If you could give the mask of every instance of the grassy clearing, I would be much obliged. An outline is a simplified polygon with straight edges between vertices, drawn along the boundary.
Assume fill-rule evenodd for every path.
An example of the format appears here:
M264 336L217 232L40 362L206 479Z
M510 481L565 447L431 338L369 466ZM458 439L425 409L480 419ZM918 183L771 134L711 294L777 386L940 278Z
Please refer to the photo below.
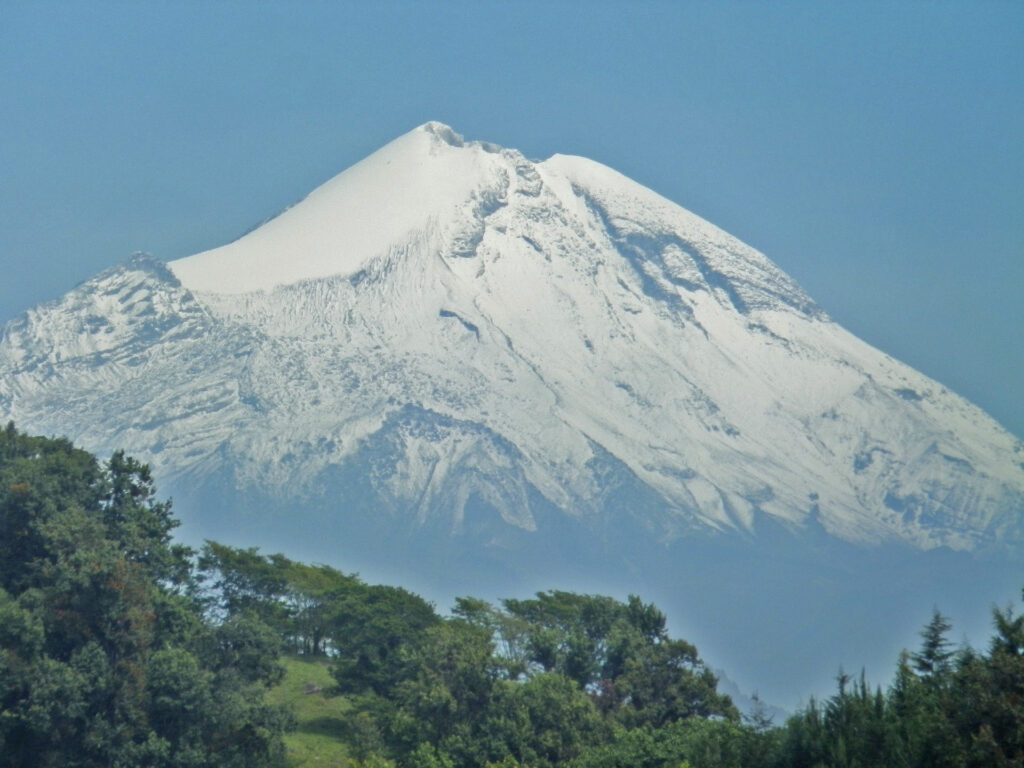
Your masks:
M289 768L348 768L355 763L348 758L348 751L342 736L347 730L346 712L351 708L346 697L335 694L335 683L329 672L329 664L322 660L312 660L301 657L282 657L282 663L287 671L283 682L268 692L267 697L271 703L288 705L296 717L297 725L296 730L285 737Z

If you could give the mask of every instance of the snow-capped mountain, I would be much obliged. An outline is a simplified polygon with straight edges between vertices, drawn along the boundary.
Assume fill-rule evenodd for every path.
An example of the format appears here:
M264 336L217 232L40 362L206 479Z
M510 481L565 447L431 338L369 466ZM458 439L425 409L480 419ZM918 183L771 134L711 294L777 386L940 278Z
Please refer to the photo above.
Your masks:
M477 517L530 534L553 509L592 530L626 507L654 542L668 542L705 530L754 535L769 521L797 530L811 525L852 543L902 541L919 548L971 549L1021 541L1024 503L1024 445L969 402L848 334L763 255L682 208L597 162L560 154L536 163L513 150L464 140L446 126L428 122L313 191L308 197L232 244L165 264L139 255L6 324L0 340L0 417L28 431L64 435L101 454L119 447L153 464L158 476L175 488L209 487L330 508L460 534Z

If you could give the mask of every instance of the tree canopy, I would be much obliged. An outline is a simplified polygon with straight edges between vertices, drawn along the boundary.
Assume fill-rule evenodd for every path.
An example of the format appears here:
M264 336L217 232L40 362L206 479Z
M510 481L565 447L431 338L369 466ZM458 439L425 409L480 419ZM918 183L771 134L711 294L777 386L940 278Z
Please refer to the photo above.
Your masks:
M195 592L195 574L188 549L171 541L176 524L169 503L157 501L149 468L117 452L103 464L65 440L25 436L8 424L0 436L0 766L256 766L276 764L281 754L281 734L288 720L284 713L262 704L262 691L280 676L274 662L280 640L256 619L239 616L224 622L208 622Z
M9 424L0 431L0 766L193 768L281 766L290 714L266 703L266 692L281 680L280 652L289 652L329 666L336 686L329 695L347 697L345 738L352 768L633 768L1024 768L1024 617L1007 608L993 611L994 633L987 649L956 648L948 639L953 624L936 609L921 632L920 649L900 656L892 683L885 690L839 671L835 695L809 704L780 727L756 716L744 722L692 644L669 635L665 614L634 595L625 600L554 590L493 604L475 597L458 598L449 617L406 588L367 584L330 566L297 562L285 556L210 542L197 554L172 540L176 522L169 502L158 500L149 468L118 451L104 463L65 440L26 436Z

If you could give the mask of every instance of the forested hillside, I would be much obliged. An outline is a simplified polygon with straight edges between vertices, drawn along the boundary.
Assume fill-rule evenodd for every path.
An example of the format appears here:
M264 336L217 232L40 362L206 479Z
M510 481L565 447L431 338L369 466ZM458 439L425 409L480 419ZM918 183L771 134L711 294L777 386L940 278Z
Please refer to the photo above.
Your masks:
M0 764L7 766L158 766L251 768L279 764L282 754L280 737L289 719L284 711L263 704L264 691L280 678L275 660L280 641L264 624L240 612L211 622L202 599L190 551L172 542L174 523L168 504L157 501L148 469L118 452L104 465L66 441L20 435L10 424L0 432Z
M367 584L331 567L210 542L198 553L174 543L170 504L158 500L148 468L117 452L105 464L64 440L26 436L10 425L0 431L0 766L312 766L467 768L486 765L521 768L852 768L856 766L1024 766L1024 620L1009 609L995 611L995 634L985 651L951 646L949 621L937 612L922 632L921 648L900 658L892 685L882 690L840 673L836 696L810 704L784 724L739 714L691 644L668 634L664 613L635 595L626 601L554 590L493 604L471 597L459 598L447 616L406 588ZM338 748L315 761L302 738L313 733ZM325 671L303 691L295 675L314 668ZM320 704L308 707L302 697L315 694Z

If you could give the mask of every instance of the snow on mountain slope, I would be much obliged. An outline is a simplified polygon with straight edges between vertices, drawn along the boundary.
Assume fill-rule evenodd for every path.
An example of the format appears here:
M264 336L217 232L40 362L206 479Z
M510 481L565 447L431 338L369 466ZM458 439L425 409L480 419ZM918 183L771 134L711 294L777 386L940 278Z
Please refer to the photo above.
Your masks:
M353 274L371 258L403 245L409 238L436 227L462 228L472 213L462 205L471 199L486 207L493 191L486 185L503 172L504 164L497 148L475 143L469 147L449 128L433 122L396 140L312 192L303 201L231 244L174 262L174 272L190 289L234 294L269 289L302 280Z
M32 431L64 434L96 451L124 447L175 480L224 475L236 486L279 495L330 493L331 474L356 467L371 489L373 508L462 530L467 509L484 507L518 530L536 530L538 498L578 519L599 519L619 502L612 485L645 494L650 535L663 542L703 529L756 533L765 518L797 528L812 523L849 542L901 540L922 548L968 549L1021 538L1020 510L1024 507L1024 447L977 408L842 330L766 257L678 206L596 162L562 155L534 164L515 151L463 140L448 127L428 122L315 190L306 199L232 244L167 264L137 257L7 324L0 340L0 416Z

